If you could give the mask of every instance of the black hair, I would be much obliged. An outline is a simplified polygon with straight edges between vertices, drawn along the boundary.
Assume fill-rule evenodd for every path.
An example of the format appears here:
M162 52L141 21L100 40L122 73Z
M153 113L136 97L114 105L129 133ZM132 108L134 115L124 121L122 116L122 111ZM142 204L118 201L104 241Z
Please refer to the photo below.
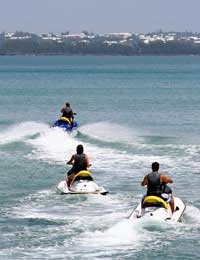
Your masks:
M82 154L84 149L83 146L84 145L79 144L76 149L77 153L78 154Z
M152 168L153 172L160 170L159 169L159 163L157 162L153 162L152 164Z

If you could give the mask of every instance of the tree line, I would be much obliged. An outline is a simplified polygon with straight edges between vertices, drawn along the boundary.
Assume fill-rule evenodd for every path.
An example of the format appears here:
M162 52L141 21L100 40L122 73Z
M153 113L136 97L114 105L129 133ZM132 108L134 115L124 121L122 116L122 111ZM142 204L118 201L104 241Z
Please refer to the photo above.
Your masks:
M133 39L123 43L117 42L113 44L107 43L104 38L97 38L91 41L82 41L64 40L60 42L53 40L45 40L41 38L35 36L27 39L11 39L0 36L0 55L200 55L200 42L199 44L192 41L176 40L165 42L157 40L147 43L139 39Z

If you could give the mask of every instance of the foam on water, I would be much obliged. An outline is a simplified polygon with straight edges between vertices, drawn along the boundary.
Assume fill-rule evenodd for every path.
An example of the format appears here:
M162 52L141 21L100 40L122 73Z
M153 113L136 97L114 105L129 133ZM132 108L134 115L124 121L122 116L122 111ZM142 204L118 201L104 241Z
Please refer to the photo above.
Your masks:
M93 165L98 168L102 166L102 161L105 168L106 169L110 168L117 164L127 167L127 160L132 167L136 164L140 163L148 165L153 161L158 161L165 165L174 165L176 169L184 166L188 168L188 162L191 161L191 157L198 156L200 152L200 146L198 145L169 144L157 145L140 143L140 138L128 128L120 125L112 124L105 122L99 122L99 123L87 125L80 127L79 131L84 134L102 141L127 143L132 145L137 149L144 151L146 153L130 153L124 147L120 150L107 147L98 147L98 145L88 143L88 142L81 141L85 147L85 152L88 154ZM28 158L33 158L46 160L50 162L65 162L75 151L76 146L81 142L73 135L68 134L60 128L49 128L49 126L45 124L34 122L24 122L8 128L0 133L0 144L6 144L14 142L21 141L31 144L33 148L32 153L28 155ZM159 155L148 154L152 149L156 151L161 148ZM197 160L192 160L195 169L199 168L200 164ZM39 136L32 138L32 137L37 134ZM176 160L174 162L174 156L176 156Z
M186 223L194 225L195 224L199 226L200 226L200 209L196 207L195 207L192 205L187 205L186 208L184 215L184 219Z
M24 122L13 126L1 132L0 133L0 144L5 144L20 141L25 139L26 137L34 135L38 133L40 133L47 130L48 129L48 125L41 123L33 122L29 121L31 122Z
M99 140L110 142L132 143L136 142L139 139L137 134L127 127L114 123L104 122L100 122L96 123L85 125L79 128L79 132L83 134L93 138Z
M23 198L22 200L18 202L18 205L13 207L12 210L12 215L15 215L16 217L25 219L28 218L37 219L58 220L56 219L62 220L66 219L66 209L62 207L63 203L62 196L58 199L58 197L56 200L55 191L53 190L43 190L41 191Z
M84 146L84 151L89 154L91 161L95 160L96 157L100 157L104 154L108 155L107 151L111 152L112 154L113 149L108 149L98 148L97 146L93 145L80 141L72 135L67 133L61 129L57 128L51 128L46 131L36 138L25 141L33 146L32 156L30 155L29 154L29 158L35 158L56 162L54 161L60 162L64 162L70 158L72 154L76 153L76 146L81 142Z
M195 157L199 156L200 152L200 144L183 144L182 140L176 140L176 138L167 138L170 142L175 141L175 143L170 143L166 142L162 143L162 140L156 144L153 142L145 142L146 139L141 137L141 131L138 136L137 131L121 125L113 124L106 122L99 122L97 123L91 124L80 127L80 133L94 139L106 142L116 143L128 145L128 147L120 146L119 150L115 149L108 149L102 148L102 152L100 154L105 159L107 153L111 159L116 158L121 161L119 162L123 165L128 162L132 165L137 164L146 165L150 164L154 161L159 161L164 167L167 166L174 167L175 170L183 168L185 170L193 169L195 171L200 168L200 163ZM99 153L97 151L93 151L97 153L98 158ZM192 169L191 168L191 162L193 165ZM116 163L117 160L112 160ZM157 138L155 135L153 139ZM129 167L128 164L125 168Z
M47 131L42 131L39 136L34 139L30 139L24 140L33 146L32 154L29 154L28 158L34 158L46 160L50 162L60 162L62 163L69 159L71 155L75 152L77 146L80 142L84 145L85 151L89 156L91 162L94 168L98 168L102 167L102 162L104 169L115 171L116 165L126 168L132 168L134 164L139 163L145 163L149 164L153 161L158 160L164 164L172 164L172 159L168 156L152 156L141 154L130 154L125 150L118 150L113 148L105 147L100 147L97 145L82 141L75 137L58 128L49 128L45 130ZM88 135L93 132L93 125L89 126L90 125L86 126ZM117 135L118 141L120 135ZM102 135L102 141L104 138ZM129 165L126 164L129 162Z
M73 138L73 136L67 133L62 129L58 128L50 128L45 131L45 132L41 133L38 137L34 139L30 139L26 141L27 143L31 144L34 148L32 152L36 158L41 159L46 159L46 160L62 162L67 160L69 158L66 158L66 154L73 154L78 143L78 141Z
M116 247L120 247L129 246L131 245L135 247L142 246L141 242L147 239L145 232L141 232L141 227L136 225L135 223L130 221L130 220L125 219L120 221L104 231L98 230L90 232L84 232L81 236L78 242L82 245L86 245L90 244L92 248L93 247L104 247L104 248L112 246Z
M200 152L200 144L183 144L181 140L176 140L176 138L162 138L164 139L168 139L172 142L174 140L178 143L172 143L166 142L162 143L162 141L155 144L154 142L146 142L145 140L146 138L142 134L140 130L135 130L131 129L126 126L116 124L107 122L99 122L82 126L79 128L79 132L85 135L94 139L106 142L121 143L127 144L142 150L151 150L149 149L161 150L165 149L169 151L173 154L178 154L182 152L189 155L198 155ZM152 137L160 139L162 137L152 136Z
M113 213L117 205L120 205L120 201L118 197L109 195L110 196L94 195L76 195L72 196L68 195L61 195L56 193L56 186L50 190L42 190L34 194L30 194L22 199L18 201L17 205L12 208L12 215L22 218L35 218L58 219L68 218L66 216L70 218L70 214L78 214L78 220L79 218L80 209L86 214L84 219L87 223L86 217L90 218L92 213L90 211L96 212L97 219L102 218L101 214L100 216L98 211L104 209L104 213L109 215ZM122 216L126 216L126 212L124 212L119 215ZM114 219L114 216L113 216L107 220L111 221ZM117 217L120 213L116 213ZM95 216L91 217L95 220ZM80 221L83 223L83 220Z

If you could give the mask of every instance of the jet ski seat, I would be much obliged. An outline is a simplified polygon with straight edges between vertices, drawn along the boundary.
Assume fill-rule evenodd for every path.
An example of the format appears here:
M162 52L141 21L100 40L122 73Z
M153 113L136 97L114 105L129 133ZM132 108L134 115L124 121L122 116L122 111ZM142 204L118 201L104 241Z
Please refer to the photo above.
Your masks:
M84 180L93 181L93 179L90 172L86 170L81 170L83 171L78 172L74 177L72 180L70 185L72 185L75 181Z
M165 202L162 198L155 196L146 196L143 201L142 204L142 208L151 207L163 207L167 209L169 208L169 206L166 201Z
M60 119L60 121L68 123L70 126L71 124L71 120L70 122L69 118L65 117L60 117L59 121Z

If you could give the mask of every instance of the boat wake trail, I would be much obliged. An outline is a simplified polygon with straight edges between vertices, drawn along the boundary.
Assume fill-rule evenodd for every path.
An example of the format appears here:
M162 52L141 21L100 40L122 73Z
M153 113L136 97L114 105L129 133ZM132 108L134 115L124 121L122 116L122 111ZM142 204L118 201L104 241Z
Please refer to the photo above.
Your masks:
M0 132L0 145L3 145L15 142L21 141L27 138L36 134L42 133L42 132L47 130L48 129L48 125L41 123L39 123L30 121L28 122L23 122L14 126L10 127L2 132Z
M89 244L93 247L99 246L108 247L110 246L119 247L129 246L134 244L135 247L141 246L141 241L144 240L145 235L144 232L140 232L141 226L136 227L135 223L132 222L128 220L122 220L115 224L110 228L107 229L103 231L98 230L91 232L86 232L82 234L82 237L80 237L80 244L83 243Z
M200 226L200 209L191 205L187 205L186 210L184 214L184 222L186 222L188 224L195 225L193 224Z
M101 141L115 143L126 143L131 144L129 143L134 143L139 140L138 139L136 132L126 127L120 125L107 122L100 122L96 123L90 124L80 127L79 132L84 135L89 137L90 138L95 139Z
M66 156L70 156L71 154L75 152L75 147L77 146L78 142L79 141L74 138L74 136L66 132L59 128L48 128L47 130L40 134L37 138L33 139L29 139L25 141L33 146L32 154L28 158L33 158L45 160L52 162L63 162L67 160Z

